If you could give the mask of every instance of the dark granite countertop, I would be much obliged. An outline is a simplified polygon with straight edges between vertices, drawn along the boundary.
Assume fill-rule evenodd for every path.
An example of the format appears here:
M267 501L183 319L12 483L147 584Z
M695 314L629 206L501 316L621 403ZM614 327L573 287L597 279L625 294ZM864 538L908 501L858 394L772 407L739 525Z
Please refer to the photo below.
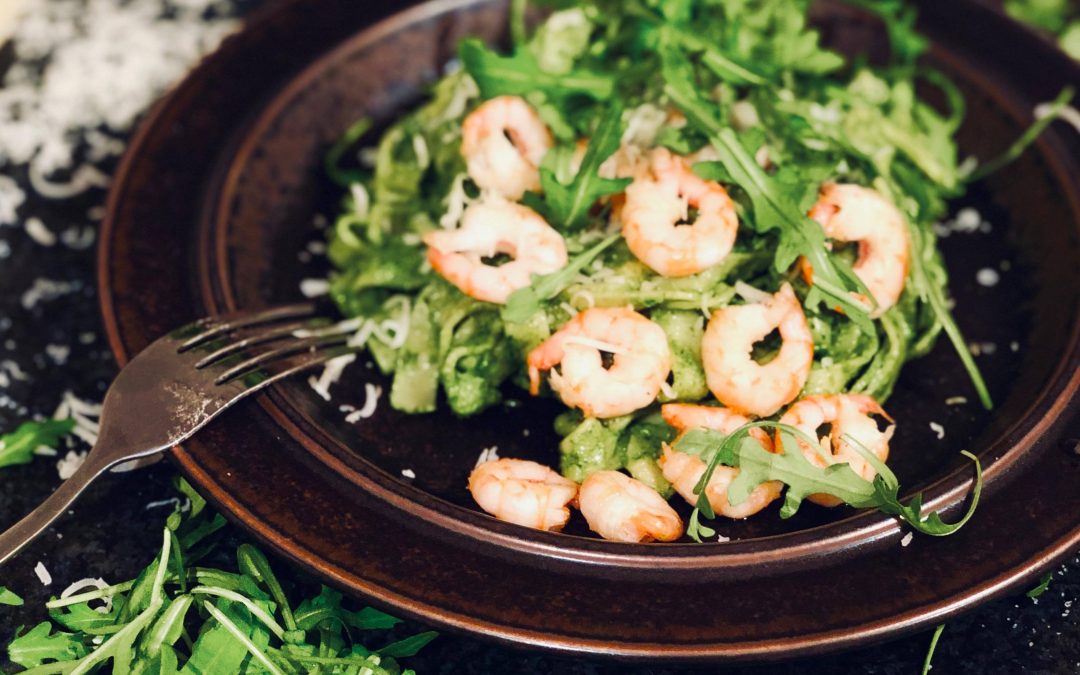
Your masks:
M98 403L116 367L101 334L94 283L94 237L109 176L137 115L155 96L244 12L258 2L216 0L40 0L19 29L13 46L0 51L0 73L7 72L0 90L0 431L7 431L31 416L51 416L66 396ZM171 465L163 463L132 473L109 475L95 484L66 517L0 571L0 582L27 599L23 607L0 607L0 643L6 644L19 626L31 625L45 618L44 602L76 579L93 576L116 582L132 577L155 557L167 508L148 506L174 496ZM1021 595L989 603L948 624L935 657L935 673L1080 673L1080 623L1071 605L1080 595L1080 556L1055 571L1048 591L1036 600ZM506 649L471 638L445 635L408 663L420 673L674 673L682 670L665 666L642 667L564 659ZM749 673L918 673L930 636L921 634L871 648L802 662L726 670ZM31 464L0 469L0 528L7 526L46 497L59 483L56 457L41 457ZM141 61L110 59L109 44L119 34L141 48ZM44 587L33 570L39 561L50 571L53 584ZM21 128L12 116L17 107L31 120ZM285 575L302 575L283 561L276 562ZM83 99L60 96L65 85ZM96 87L87 85L84 78L98 78ZM15 671L0 654L4 669ZM237 529L227 536L244 538Z

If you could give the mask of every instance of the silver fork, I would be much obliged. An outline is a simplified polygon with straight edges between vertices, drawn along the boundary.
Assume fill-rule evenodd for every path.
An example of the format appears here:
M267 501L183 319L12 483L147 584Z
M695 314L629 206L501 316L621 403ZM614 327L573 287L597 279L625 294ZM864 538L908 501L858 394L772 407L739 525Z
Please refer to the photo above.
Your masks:
M315 304L302 304L275 308L259 312L203 319L183 327L153 342L120 371L104 398L99 437L80 468L36 509L0 535L0 563L5 562L58 518L95 478L119 464L151 456L185 441L229 406L277 381L357 350L347 343L351 333L346 323L336 324L319 315Z

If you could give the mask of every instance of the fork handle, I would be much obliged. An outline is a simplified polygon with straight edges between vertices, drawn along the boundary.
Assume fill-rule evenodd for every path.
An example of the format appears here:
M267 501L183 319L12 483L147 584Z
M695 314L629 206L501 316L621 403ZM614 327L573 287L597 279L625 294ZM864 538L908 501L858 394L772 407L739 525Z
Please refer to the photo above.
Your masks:
M52 523L61 516L90 483L117 462L105 463L98 459L94 459L95 454L92 449L87 455L86 459L73 475L66 480L39 506L0 535L0 566L39 535Z

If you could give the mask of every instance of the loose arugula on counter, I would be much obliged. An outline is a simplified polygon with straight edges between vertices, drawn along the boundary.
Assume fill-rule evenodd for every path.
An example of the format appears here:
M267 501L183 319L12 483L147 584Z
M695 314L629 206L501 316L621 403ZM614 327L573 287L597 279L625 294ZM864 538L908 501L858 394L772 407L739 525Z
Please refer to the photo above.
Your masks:
M31 463L34 457L35 450L40 447L53 447L59 443L60 439L70 432L74 425L74 420L69 419L57 420L50 419L41 421L28 421L23 423L13 432L0 436L0 467Z
M221 559L219 538L214 536L226 523L182 478L177 487L190 505L184 510L178 505L166 521L159 555L136 579L49 602L50 620L20 632L7 647L8 658L34 675L55 674L79 675L111 662L111 672L130 674L267 673L277 674L410 675L395 659L411 657L437 636L435 632L425 632L390 641L400 620L370 607L350 609L339 593L322 585L316 593L306 593L304 587L283 585L275 575L267 557L255 547L244 543L235 548L235 564L216 567L202 566L209 558ZM0 587L0 604L22 604L17 595ZM374 640L382 640L382 647L370 648Z

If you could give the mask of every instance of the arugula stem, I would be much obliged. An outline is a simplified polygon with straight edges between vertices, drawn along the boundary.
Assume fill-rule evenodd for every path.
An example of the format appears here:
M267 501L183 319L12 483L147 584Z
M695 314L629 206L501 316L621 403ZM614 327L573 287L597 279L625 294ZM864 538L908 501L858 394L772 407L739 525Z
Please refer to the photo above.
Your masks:
M201 586L191 589L190 594L210 595L224 598L243 605L258 619L279 639L283 639L285 631L274 619L261 608L249 599L235 592L217 588Z
M1030 144L1035 142L1045 129L1058 118L1074 96L1075 91L1071 86L1067 86L1059 94L1042 116L1038 119L1015 141L999 156L982 165L969 175L967 179L968 183L977 181L1005 167L1020 157Z
M283 671L266 656L250 639L246 634L242 631L219 609L209 601L204 601L204 608L230 633L273 675L286 675Z
M945 628L946 624L942 623L937 626L934 631L924 661L921 673L921 675L927 675L932 667L931 662L939 640Z

